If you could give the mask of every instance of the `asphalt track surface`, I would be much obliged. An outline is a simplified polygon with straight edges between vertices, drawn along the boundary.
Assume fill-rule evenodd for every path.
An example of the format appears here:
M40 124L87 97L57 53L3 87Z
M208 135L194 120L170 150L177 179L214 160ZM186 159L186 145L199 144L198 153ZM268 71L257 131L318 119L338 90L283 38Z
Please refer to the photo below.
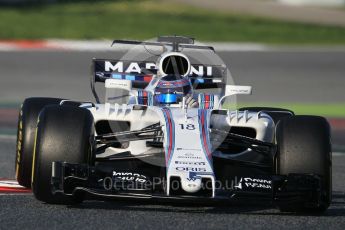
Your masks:
M344 89L345 83L345 51L323 50L279 50L259 52L223 52L219 53L221 57L230 68L235 84L253 85L253 95L237 97L239 102L274 102L311 103L343 103L345 99ZM9 102L19 103L28 97L37 96L47 96L89 101L93 99L90 89L90 74L91 58L113 58L120 55L113 52L85 52L57 51L18 51L14 52L0 52L0 103Z
M48 205L35 200L32 194L18 195L6 195L0 194L0 229L125 229L344 229L345 223L345 154L334 154L333 159L333 202L330 208L322 216L284 214L275 209L269 207L227 206L208 206L159 204L110 201L106 202L96 201L86 201L80 205L72 206ZM0 139L0 177L8 177L13 178L14 172L14 163L15 141L13 137L2 137Z

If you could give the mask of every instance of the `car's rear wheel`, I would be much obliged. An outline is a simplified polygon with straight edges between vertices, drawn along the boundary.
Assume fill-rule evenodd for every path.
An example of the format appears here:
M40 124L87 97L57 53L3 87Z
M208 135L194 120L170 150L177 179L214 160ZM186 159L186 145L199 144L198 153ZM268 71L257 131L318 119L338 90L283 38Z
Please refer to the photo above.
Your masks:
M17 144L15 166L16 178L19 184L25 187L30 188L31 186L32 162L34 139L35 133L38 116L40 112L45 106L50 105L58 105L62 99L54 98L27 98L23 103L20 110L18 122L17 140Z
M321 182L321 191L320 203L306 206L306 203L296 203L280 205L279 208L283 211L296 212L324 212L329 206L331 201L332 191L331 154L330 131L330 127L326 119L318 116L294 116L290 117L284 118L278 123L276 130L276 139L278 148L276 161L277 165L277 173L281 175L295 174L312 174L320 176Z
M35 142L33 171L32 186L35 197L43 202L61 204L69 204L82 201L81 197L69 197L56 193L52 192L51 178L52 172L52 162L57 161L82 164L90 164L92 160L92 151L94 140L94 124L93 117L89 110L82 108L70 106L47 106L42 111L39 117Z

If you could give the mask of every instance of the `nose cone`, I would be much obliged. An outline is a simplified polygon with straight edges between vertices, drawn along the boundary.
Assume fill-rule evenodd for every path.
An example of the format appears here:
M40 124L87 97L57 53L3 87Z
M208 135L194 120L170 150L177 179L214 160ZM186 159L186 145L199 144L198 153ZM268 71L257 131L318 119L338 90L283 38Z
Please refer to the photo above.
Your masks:
M181 184L182 188L185 192L192 193L198 192L201 188L201 179L197 178L198 179L185 178L181 178Z

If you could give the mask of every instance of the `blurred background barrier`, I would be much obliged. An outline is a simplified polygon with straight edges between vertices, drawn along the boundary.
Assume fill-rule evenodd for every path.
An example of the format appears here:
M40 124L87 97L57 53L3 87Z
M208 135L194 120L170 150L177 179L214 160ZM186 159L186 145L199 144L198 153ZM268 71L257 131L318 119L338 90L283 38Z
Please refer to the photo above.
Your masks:
M304 5L321 6L344 6L345 4L345 0L278 0L279 2L287 4L296 5Z
M333 0L283 0L283 2L279 0L215 0L211 1L205 0L170 0L184 4L188 4L210 10L216 10L220 12L224 12L239 15L252 16L270 19L311 24L322 25L340 26L345 27L345 4L331 4ZM320 7L322 6L335 6L333 7Z
M305 5L324 6L341 6L345 5L345 0L271 0L273 1L277 1L285 4L298 5ZM66 2L72 2L81 1L79 0L0 0L0 3L13 5L27 3L25 4L32 3L47 3ZM88 1L92 2L89 0L85 0L83 1Z

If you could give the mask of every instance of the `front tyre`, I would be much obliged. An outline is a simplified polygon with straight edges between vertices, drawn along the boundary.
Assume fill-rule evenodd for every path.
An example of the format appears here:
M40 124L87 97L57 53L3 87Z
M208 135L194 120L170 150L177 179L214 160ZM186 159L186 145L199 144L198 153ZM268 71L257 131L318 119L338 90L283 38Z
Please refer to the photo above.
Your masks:
M332 190L331 156L330 127L326 119L322 117L314 116L293 116L291 117L284 118L277 124L276 133L276 139L278 148L277 153L277 174L286 175L295 173L300 174L314 174L320 176L321 180L321 198L320 203L310 207L303 203L284 205L280 205L281 211L298 212L324 212L329 206L331 202Z
M93 117L89 110L83 108L68 106L46 106L40 115L36 133L34 153L32 184L33 193L38 200L48 203L63 204L70 204L83 200L78 197L69 197L52 193L51 177L52 173L52 162L59 161L80 164L89 164L92 160L92 152L94 136L94 126Z

